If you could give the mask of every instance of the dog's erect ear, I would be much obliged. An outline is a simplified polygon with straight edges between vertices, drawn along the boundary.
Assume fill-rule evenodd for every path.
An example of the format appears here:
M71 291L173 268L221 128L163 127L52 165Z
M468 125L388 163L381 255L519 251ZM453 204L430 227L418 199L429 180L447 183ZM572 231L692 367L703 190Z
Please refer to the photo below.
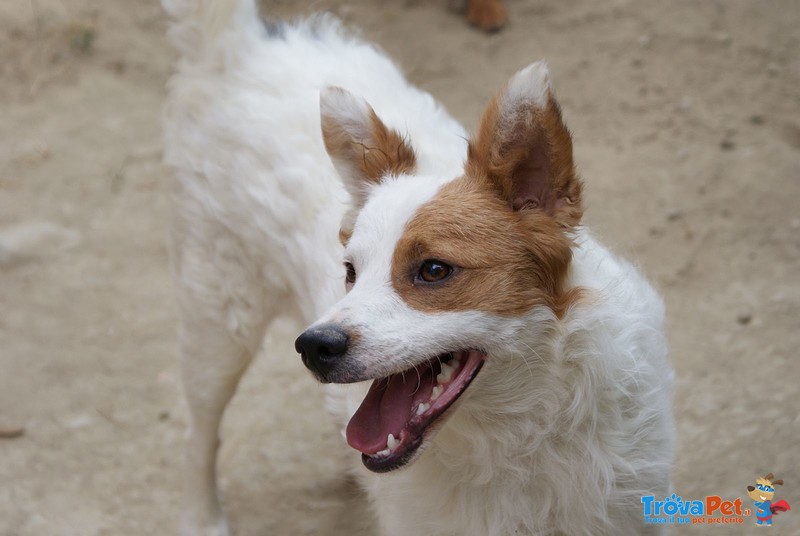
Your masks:
M379 183L386 174L412 173L415 167L416 160L413 150L406 140L397 132L387 127L378 117L370 105L364 99L338 87L327 87L322 90L320 98L321 124L325 146L332 161L357 207L363 206L370 185Z
M559 107L552 95L547 66L544 62L537 62L516 73L494 97L485 111L477 134L470 144L467 165L468 174L485 177L512 206L515 211L542 211L556 219L561 226L572 227L578 224L582 215L581 184L574 167L571 137L562 119Z

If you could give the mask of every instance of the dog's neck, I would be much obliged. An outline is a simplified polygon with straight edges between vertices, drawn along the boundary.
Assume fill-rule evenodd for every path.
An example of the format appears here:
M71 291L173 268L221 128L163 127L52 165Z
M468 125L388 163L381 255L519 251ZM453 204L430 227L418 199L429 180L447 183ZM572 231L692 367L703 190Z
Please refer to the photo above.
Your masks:
M519 457L529 456L542 448L565 440L567 435L581 433L596 426L599 416L594 405L580 403L583 398L597 399L603 381L591 360L571 353L570 345L579 342L568 332L569 318L558 321L549 310L531 314L524 338L517 340L517 348L504 354L489 356L484 369L471 388L475 391L453 415L434 442L435 447L444 452L448 459L455 461L456 452L462 457L462 468L480 473L487 464L486 456L494 457L489 465L495 469L509 464L517 469Z

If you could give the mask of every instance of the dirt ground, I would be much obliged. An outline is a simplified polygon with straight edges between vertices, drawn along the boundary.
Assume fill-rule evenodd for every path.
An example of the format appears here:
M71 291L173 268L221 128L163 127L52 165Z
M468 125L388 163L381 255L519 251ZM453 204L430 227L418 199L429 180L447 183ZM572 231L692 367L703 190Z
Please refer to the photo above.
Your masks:
M330 7L397 58L410 78L444 102L454 115L472 129L487 98L511 73L535 59L548 59L557 93L574 136L577 160L588 189L587 222L605 242L639 263L666 296L673 365L676 370L675 409L678 433L673 485L683 498L742 497L757 475L773 472L787 483L776 494L795 508L777 518L771 534L800 534L800 202L800 8L797 0L610 0L508 0L511 22L505 31L489 37L470 29L440 1L282 2L267 2L267 10L284 14ZM166 253L166 171L161 167L160 108L174 55L165 38L165 19L156 0L0 0L0 434L22 436L0 439L0 536L175 534L178 507L184 414L175 367L175 314ZM342 476L346 459L355 455L342 442L322 410L321 392L290 347L299 327L283 323L275 327L226 415L219 467L225 505L237 535L361 535L373 533L362 495ZM743 527L716 528L716 532L750 534L756 530L749 519ZM705 532L708 528L690 527L677 532Z

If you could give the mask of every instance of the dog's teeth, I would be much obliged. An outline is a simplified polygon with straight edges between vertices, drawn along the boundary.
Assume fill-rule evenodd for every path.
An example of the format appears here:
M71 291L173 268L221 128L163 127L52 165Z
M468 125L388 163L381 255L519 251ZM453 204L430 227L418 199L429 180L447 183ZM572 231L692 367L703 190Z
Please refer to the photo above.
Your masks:
M374 454L373 456L377 457L388 456L390 453L391 455L391 450L388 448L386 448Z
M430 405L425 403L421 403L418 407L416 411L416 415L421 415L427 411L430 407Z
M441 373L437 377L437 383L441 384L449 382L452 379L454 371L455 371L457 367L443 363L441 366Z
M399 441L392 435L394 434L388 434L387 439L387 447L390 452L395 450L399 444Z
M440 396L443 391L443 389L441 386L437 385L432 389L431 396L431 400L435 400Z
M451 371L450 367L445 363L441 363L441 372L437 376L437 383L441 384L447 382L449 379Z

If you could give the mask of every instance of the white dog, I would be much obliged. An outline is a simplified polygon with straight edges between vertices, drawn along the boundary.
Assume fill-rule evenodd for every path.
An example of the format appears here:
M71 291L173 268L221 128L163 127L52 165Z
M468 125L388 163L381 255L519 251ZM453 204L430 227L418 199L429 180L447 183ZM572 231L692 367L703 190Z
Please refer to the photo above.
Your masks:
M668 493L673 432L662 301L636 270L594 241L582 226L582 185L574 170L571 139L555 102L545 64L537 62L518 72L491 101L472 140L431 96L409 85L392 62L376 48L349 35L329 16L293 24L268 24L259 19L253 0L162 0L173 19L171 36L181 54L166 108L166 160L174 168L172 250L180 307L180 366L191 416L182 534L227 534L216 491L215 464L221 415L272 319L291 313L310 326L295 342L305 364L322 382L330 382L330 405L345 427L348 444L361 453L357 471L372 503L382 535L634 534L655 530L644 526L640 496Z

